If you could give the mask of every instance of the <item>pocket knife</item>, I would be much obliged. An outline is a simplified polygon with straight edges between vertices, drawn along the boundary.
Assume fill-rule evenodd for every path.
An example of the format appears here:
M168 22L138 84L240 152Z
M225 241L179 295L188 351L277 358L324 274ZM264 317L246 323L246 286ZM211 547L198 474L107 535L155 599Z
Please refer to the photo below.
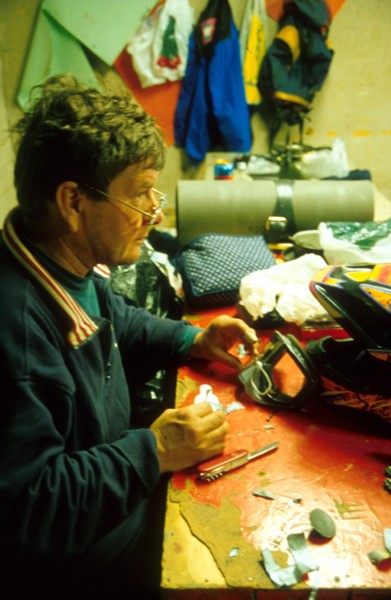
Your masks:
M245 450L237 450L225 455L222 455L210 460L200 463L197 467L197 478L201 481L206 482L210 482L241 466L245 465L250 461L262 456L278 448L279 442L274 442L250 453Z

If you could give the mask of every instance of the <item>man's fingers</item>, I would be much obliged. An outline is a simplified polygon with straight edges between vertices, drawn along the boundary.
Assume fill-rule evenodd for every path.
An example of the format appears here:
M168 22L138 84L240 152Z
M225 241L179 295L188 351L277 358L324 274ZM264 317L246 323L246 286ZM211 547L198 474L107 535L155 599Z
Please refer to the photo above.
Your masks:
M201 417L205 416L211 413L213 413L213 408L212 408L210 403L206 402L199 402L201 403L194 404L187 406L182 409L179 410L183 412L183 414L189 413L192 416L196 416Z
M202 428L204 433L208 433L225 423L225 413L221 410L214 411L209 402L202 402L200 403L190 405L179 410L179 414L182 413L182 416L187 420L197 419L198 423L198 427Z
M255 331L251 329L245 331L243 336L245 341L249 343L250 344L258 344L259 342L258 336L257 335Z
M223 411L219 410L220 411L215 411L208 415L203 418L202 425L203 425L205 434L207 434L213 431L217 431L223 428L228 427L225 419L225 415Z
M203 441L204 444L209 443L214 438L224 438L228 430L228 425L226 421L225 413L221 410L214 411L209 403L199 403L201 404L191 405L179 410L178 416L185 426L187 431L186 436L189 436L188 440L191 439L193 444L198 444Z

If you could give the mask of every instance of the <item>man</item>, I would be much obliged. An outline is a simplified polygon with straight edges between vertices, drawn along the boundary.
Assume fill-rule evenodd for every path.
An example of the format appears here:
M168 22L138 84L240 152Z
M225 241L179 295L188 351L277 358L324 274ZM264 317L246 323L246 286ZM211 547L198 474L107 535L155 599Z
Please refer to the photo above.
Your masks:
M104 94L83 87L70 76L58 76L37 89L29 110L16 128L20 136L14 173L19 206L5 220L0 249L1 402L0 409L0 554L3 589L11 584L13 599L37 592L43 598L114 597L122 591L138 590L139 565L147 560L147 546L141 543L147 507L162 474L186 468L223 451L227 425L222 411L213 412L207 403L166 410L146 429L135 429L132 424L132 414L138 403L131 390L158 369L178 365L190 358L219 360L237 369L238 363L226 350L237 339L249 339L255 334L243 321L220 316L204 331L183 322L161 319L143 310L128 306L95 271L105 272L102 265L112 266L136 261L152 224L161 221L162 194L154 188L165 159L164 140L153 119L125 94ZM120 563L124 568L120 580Z

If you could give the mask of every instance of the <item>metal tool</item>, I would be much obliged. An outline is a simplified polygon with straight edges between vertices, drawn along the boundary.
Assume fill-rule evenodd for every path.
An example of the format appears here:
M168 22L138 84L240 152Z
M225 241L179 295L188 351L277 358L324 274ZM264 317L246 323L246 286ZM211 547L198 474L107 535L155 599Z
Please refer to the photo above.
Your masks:
M279 446L279 442L274 442L250 453L245 450L237 450L230 453L210 460L197 465L198 477L199 480L205 482L210 482L241 466L245 465L250 461L270 452L274 450Z

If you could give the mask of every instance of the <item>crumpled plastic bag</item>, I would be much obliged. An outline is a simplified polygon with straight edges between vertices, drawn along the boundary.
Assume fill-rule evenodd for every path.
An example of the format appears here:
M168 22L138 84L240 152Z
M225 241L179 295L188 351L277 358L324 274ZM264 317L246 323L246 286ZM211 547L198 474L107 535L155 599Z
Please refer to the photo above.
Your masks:
M110 283L111 287L116 294L123 296L127 304L138 307L143 307L159 317L181 320L183 316L184 304L181 293L182 289L182 281L165 253L157 252L147 240L141 245L141 255L136 262L111 268ZM138 427L149 427L150 423L158 417L167 402L167 386L172 385L169 380L172 376L172 369L160 369L154 372L150 369L150 365L145 364L145 371L139 368L132 379L131 390L132 397L137 399L132 407L132 416L135 423Z
M115 293L123 296L130 305L146 308L150 312L162 318L181 319L183 315L183 308L184 302L181 277L175 270L168 257L165 253L157 252L147 240L142 244L140 257L135 263L117 266L111 269L110 284Z
M328 263L331 264L347 265L360 264L378 264L390 262L391 246L391 219L380 222L369 222L365 223L349 222L321 222L318 227L319 237L319 244Z
M305 152L296 166L304 179L321 179L331 177L345 178L349 172L349 163L344 142L341 138L336 138L331 149L326 148Z
M162 84L168 81L178 81L184 77L188 56L188 42L193 29L194 11L187 0L168 0L162 5L157 4L148 16L144 19L127 46L127 52L132 55L133 66L139 78L141 87L145 88Z
M263 317L268 313L275 309L286 322L292 322L301 326L306 320L319 321L325 320L328 314L310 291L309 284L313 277L323 268L328 265L320 255L309 253L297 259L276 265L270 268L251 273L242 278L239 291L240 298L239 302L251 316L255 320Z

